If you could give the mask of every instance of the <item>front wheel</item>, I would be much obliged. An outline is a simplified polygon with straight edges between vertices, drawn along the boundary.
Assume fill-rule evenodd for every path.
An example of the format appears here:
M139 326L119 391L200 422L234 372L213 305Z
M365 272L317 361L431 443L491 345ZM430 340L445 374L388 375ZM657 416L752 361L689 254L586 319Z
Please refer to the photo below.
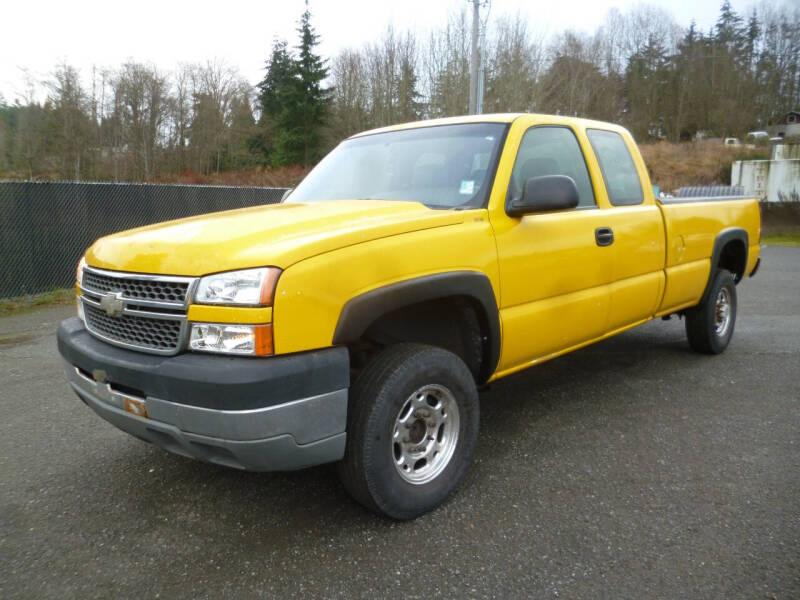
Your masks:
M686 331L690 347L697 352L708 354L718 354L724 351L730 342L734 330L737 308L737 298L735 282L732 274L726 270L719 270L715 275L706 301L691 309L686 312Z
M368 508L399 520L412 519L431 510L446 500L463 478L476 445L479 423L479 407L477 390L470 371L459 357L443 349L417 344L399 344L382 351L362 371L351 390L349 409L346 453L339 469L341 480L351 496Z

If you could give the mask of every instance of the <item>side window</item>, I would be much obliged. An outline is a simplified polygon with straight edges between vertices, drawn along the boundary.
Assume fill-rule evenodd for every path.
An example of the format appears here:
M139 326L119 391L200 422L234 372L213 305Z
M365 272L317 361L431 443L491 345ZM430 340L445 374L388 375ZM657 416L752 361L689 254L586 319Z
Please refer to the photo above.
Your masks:
M611 205L621 206L642 204L644 198L639 175L635 167L633 160L623 139L619 134L609 131L591 129L586 132L599 162Z
M510 193L514 195L520 194L525 182L530 178L547 175L567 175L575 181L579 194L579 207L592 207L596 206L592 185L582 151L573 132L568 127L540 126L529 129L522 138L512 173L510 187Z

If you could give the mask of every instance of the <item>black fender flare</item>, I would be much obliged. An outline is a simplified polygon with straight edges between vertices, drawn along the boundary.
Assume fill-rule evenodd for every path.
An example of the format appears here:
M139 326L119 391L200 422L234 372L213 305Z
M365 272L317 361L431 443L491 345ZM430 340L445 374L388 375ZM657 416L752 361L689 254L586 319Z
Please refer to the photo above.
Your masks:
M350 299L345 304L340 314L334 334L333 345L342 345L355 341L361 337L370 325L380 317L398 309L425 301L454 297L467 297L477 302L483 310L484 315L478 315L487 331L488 360L482 365L481 379L485 381L494 371L499 361L501 348L501 330L499 312L492 284L485 274L474 271L453 271L412 278L375 289Z
M711 259L709 277L707 284L700 302L701 305L706 302L708 297L719 260L725 246L732 241L741 241L744 246L744 265L742 275L735 274L735 282L738 284L744 276L746 271L749 249L749 237L747 231L741 228L729 228L721 231L715 239Z

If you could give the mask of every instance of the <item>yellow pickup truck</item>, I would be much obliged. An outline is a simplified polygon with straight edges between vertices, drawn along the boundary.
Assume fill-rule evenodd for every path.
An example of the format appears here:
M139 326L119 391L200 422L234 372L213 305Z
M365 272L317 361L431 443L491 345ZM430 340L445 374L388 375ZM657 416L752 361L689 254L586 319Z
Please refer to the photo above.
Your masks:
M656 318L677 314L685 319L689 347L702 353L720 354L730 342L736 317L736 284L756 271L759 261L760 213L756 199L729 196L656 198L638 148L626 129L605 123L541 114L473 116L411 123L362 133L343 141L280 204L206 215L141 228L101 238L87 250L77 269L77 317L62 322L57 339L72 389L100 416L130 434L181 455L248 470L290 470L339 460L341 480L351 495L368 508L397 519L411 519L443 503L463 477L475 448L479 423L478 387Z

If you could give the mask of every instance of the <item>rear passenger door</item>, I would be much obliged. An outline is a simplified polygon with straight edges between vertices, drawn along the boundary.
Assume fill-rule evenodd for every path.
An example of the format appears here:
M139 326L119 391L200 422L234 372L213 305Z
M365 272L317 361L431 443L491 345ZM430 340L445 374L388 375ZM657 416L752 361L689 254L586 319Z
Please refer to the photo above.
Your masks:
M643 189L642 181L648 181L645 168L632 141L615 131L589 128L586 133L600 168L608 202L603 219L614 240L608 246L613 258L608 329L612 331L649 319L656 311L664 290L665 238L663 220L651 189Z

